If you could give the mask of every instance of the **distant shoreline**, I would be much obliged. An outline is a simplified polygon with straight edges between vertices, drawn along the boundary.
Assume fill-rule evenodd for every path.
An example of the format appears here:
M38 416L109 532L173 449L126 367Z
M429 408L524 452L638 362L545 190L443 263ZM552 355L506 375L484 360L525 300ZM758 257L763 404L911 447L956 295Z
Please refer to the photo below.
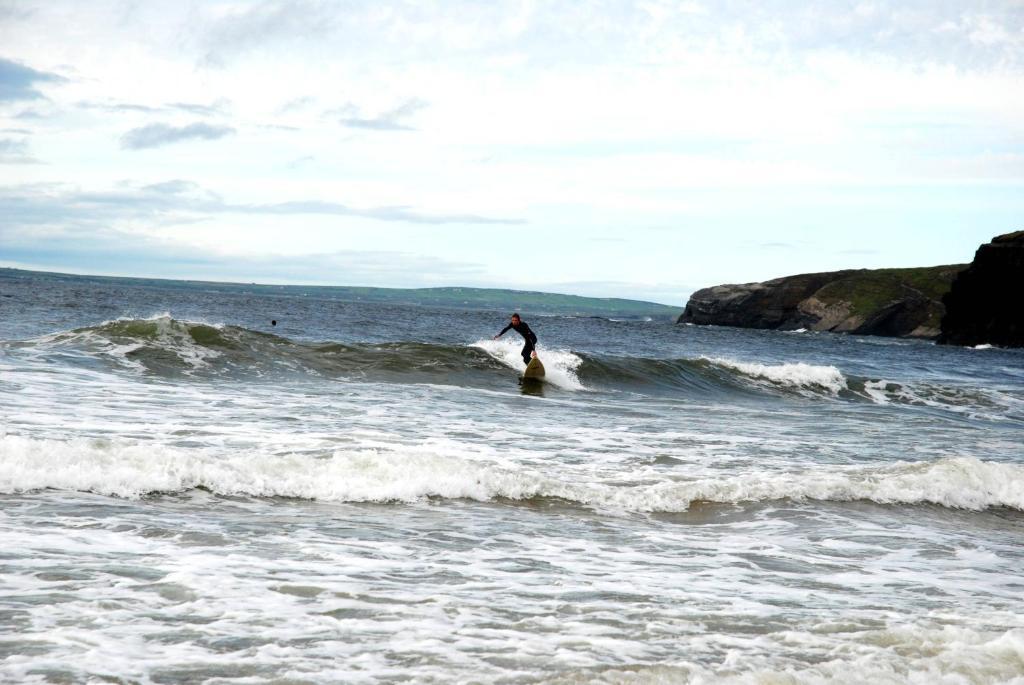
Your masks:
M461 287L395 288L370 286L284 285L220 281L81 274L32 270L12 267L0 267L0 284L4 278L38 278L64 280L72 279L95 283L121 283L138 287L193 288L226 292L247 292L293 296L315 296L330 300L389 303L455 309L498 311L522 309L524 313L534 315L591 316L634 319L676 320L684 307L624 298L600 298L549 292L491 288Z

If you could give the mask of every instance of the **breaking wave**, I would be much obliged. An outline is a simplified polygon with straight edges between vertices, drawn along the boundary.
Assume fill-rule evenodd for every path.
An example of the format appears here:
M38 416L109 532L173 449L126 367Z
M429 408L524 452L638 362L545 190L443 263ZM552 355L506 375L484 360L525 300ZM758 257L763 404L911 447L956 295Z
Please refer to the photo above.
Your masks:
M694 502L733 503L784 500L847 501L863 500L896 505L930 504L969 510L1003 507L1024 510L1024 467L963 457L945 458L930 462L891 463L879 466L819 468L797 472L761 472L689 480L671 479L633 484L596 480L585 482L521 466L408 447L382 450L337 451L317 457L297 454L221 453L208 449L188 449L152 443L79 439L65 441L6 436L0 439L0 492L13 493L51 489L79 491L129 498L203 488L217 494L353 502L412 502L428 498L477 500L481 501L555 499L603 510L639 512L685 512Z
M820 366L803 363L788 363L772 365L739 362L726 359L709 359L711 363L735 370L748 377L765 380L777 386L799 389L821 390L833 394L837 394L848 388L848 380L835 366Z
M371 343L304 342L237 326L182 321L165 314L147 319L122 319L3 346L27 355L57 355L64 361L108 364L120 369L144 374L223 378L246 378L299 373L331 378L406 383L441 383L450 385L492 388L523 368L519 339L483 340L461 345L406 341ZM769 364L714 357L663 359L592 354L542 346L538 350L547 370L546 383L559 389L681 394L701 399L777 395L822 399L841 399L947 409L983 418L1024 419L1024 400L995 390L920 384L915 385L847 375L835 366L796 362Z

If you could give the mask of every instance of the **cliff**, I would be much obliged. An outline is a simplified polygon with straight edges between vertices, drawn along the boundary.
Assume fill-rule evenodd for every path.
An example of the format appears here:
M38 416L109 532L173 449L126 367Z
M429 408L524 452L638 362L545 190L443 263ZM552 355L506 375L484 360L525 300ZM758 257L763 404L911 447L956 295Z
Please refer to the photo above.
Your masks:
M955 278L950 290L943 299L946 309L938 342L942 344L965 345L991 344L1008 347L1024 347L1024 230L995 237L991 242L979 247L972 264Z
M942 317L945 311L941 298L949 289L954 278L966 265L948 265L933 267L900 269L850 270L789 276L758 283L716 286L699 290L692 295L678 322L756 328L848 332L853 334L934 338L939 334Z

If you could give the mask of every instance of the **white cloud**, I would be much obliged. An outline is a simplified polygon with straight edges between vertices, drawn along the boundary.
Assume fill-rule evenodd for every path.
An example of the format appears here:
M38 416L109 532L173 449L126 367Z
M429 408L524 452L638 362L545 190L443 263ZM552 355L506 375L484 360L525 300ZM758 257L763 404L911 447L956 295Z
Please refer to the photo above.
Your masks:
M25 139L13 138L0 138L0 164L31 164L39 162L29 154L29 147L28 143Z
M189 140L215 140L234 133L235 129L228 126L211 125L204 122L195 122L181 126L174 126L158 122L132 129L121 136L121 144L123 148L136 150L159 147Z

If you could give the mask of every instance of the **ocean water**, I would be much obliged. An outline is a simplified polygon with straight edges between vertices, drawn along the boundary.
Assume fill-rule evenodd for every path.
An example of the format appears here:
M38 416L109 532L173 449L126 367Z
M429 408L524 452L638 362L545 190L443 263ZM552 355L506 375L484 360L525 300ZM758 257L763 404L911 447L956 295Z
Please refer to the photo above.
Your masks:
M548 382L520 386L519 336L491 341L508 314L338 302L303 295L208 291L202 285L106 283L6 271L0 281L0 682L31 683L1024 683L1024 352L938 347L928 342L522 314L538 334Z

